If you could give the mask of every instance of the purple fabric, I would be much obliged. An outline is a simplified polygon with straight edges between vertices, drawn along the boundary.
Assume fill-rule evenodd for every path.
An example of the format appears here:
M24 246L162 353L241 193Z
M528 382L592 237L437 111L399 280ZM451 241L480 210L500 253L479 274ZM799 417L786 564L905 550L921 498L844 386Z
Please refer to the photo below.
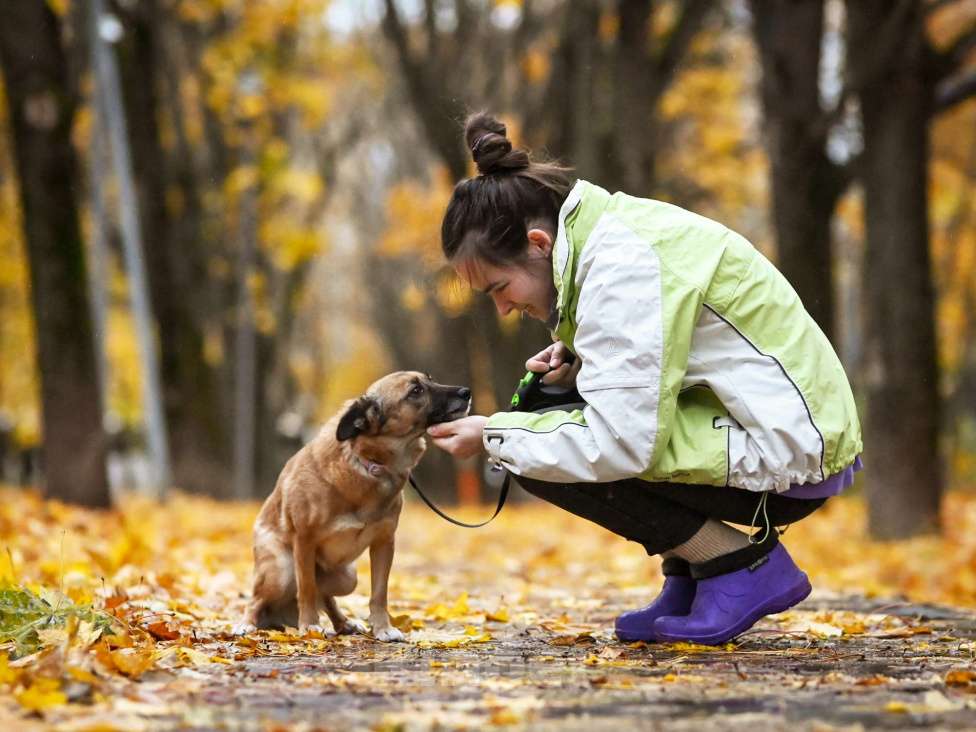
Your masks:
M819 483L805 484L800 485L794 484L786 491L780 494L786 497L802 499L814 499L825 498L837 495L853 483L855 473L863 469L863 465L860 456L857 456L852 464L843 470L830 476L825 480Z

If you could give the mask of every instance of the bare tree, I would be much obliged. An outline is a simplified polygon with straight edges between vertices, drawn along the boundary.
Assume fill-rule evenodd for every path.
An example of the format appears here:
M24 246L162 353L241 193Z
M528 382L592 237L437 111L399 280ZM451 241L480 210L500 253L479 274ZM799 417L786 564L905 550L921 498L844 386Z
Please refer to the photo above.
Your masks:
M844 108L824 109L821 100L820 68L824 31L824 0L752 0L753 29L762 67L761 93L766 147L769 156L772 200L772 218L777 244L778 266L797 291L806 308L827 336L833 340L835 311L832 272L830 224L838 199L850 182L850 168L832 163L827 155L827 137L831 122Z
M204 358L205 327L214 317L216 296L205 265L211 250L203 235L204 221L203 201L208 173L221 181L227 170L214 165L202 170L194 163L201 156L193 150L185 130L185 111L180 89L181 66L173 56L173 48L181 45L171 18L161 11L156 0L116 6L127 31L119 45L124 99L146 251L151 302L158 329L163 400L172 460L173 483L182 489L226 496L231 474L229 424L219 372ZM160 125L164 117L175 134L176 149L170 154L163 147ZM175 195L181 203L179 211L168 205ZM222 156L214 155L213 161L218 164Z
M99 387L89 307L86 297L86 271L74 189L79 184L78 167L70 136L77 98L71 84L57 17L43 0L14 0L6 5L0 29L0 59L10 114L31 279L31 291L37 337L37 360L40 373L43 429L43 467L46 492L52 497L92 506L109 505Z
M928 199L929 123L937 112L961 100L968 81L954 77L962 49L973 46L976 29L967 29L947 51L935 53L926 36L926 5L920 0L859 0L847 3L849 44L849 86L859 96L865 146L859 168L865 194L867 239L864 286L866 295L868 404L866 426L866 451L871 469L868 475L869 518L871 533L880 538L901 538L937 528L943 481L938 448L940 407L934 314L934 291L929 249Z

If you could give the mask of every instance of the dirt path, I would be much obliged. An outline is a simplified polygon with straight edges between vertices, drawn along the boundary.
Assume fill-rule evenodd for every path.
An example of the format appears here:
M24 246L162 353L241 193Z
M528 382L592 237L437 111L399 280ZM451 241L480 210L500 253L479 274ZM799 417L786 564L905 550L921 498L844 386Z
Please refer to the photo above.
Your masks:
M550 628L513 622L491 623L465 634L463 621L444 621L436 632L415 631L407 644L382 644L362 637L286 642L255 637L241 646L227 640L200 649L238 662L149 674L116 712L115 723L127 727L195 729L476 729L494 725L546 730L693 729L794 729L869 728L902 729L922 726L951 729L976 728L976 615L943 608L820 595L815 595L793 611L766 620L731 646L716 649L687 645L620 645L605 630L617 608L595 610L576 623L546 623Z
M486 530L462 531L414 505L403 514L390 590L391 612L408 641L386 645L365 636L307 637L260 631L242 639L226 635L243 610L249 588L250 526L256 506L215 505L183 497L163 510L134 506L120 526L117 517L92 516L60 539L61 513L34 524L36 537L17 534L24 571L45 572L26 563L26 557L64 556L93 556L64 579L99 586L105 604L132 632L91 645L80 628L66 652L63 634L47 637L44 651L7 672L9 694L0 694L0 730L56 729L71 732L127 730L425 730L503 728L541 730L715 729L784 730L947 728L976 730L976 612L944 606L909 604L898 593L943 597L966 605L976 584L968 554L958 550L969 534L894 544L867 543L854 520L861 515L857 502L839 502L790 529L784 543L813 580L814 594L795 609L769 618L724 647L618 643L611 635L615 615L646 603L660 588L659 563L642 550L567 514L540 505L512 505ZM367 618L368 564L362 563L358 591L339 602L354 618ZM130 552L103 586L95 569L113 547ZM45 676L66 701L43 697ZM972 509L953 524L965 528Z

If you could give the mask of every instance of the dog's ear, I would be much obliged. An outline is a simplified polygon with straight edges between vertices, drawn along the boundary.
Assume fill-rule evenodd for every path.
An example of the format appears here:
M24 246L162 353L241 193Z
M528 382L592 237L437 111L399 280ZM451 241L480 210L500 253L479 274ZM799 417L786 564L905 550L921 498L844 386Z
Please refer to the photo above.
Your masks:
M338 423L336 437L338 441L348 440L370 430L381 421L381 408L379 403L374 399L367 396L362 396L351 404Z

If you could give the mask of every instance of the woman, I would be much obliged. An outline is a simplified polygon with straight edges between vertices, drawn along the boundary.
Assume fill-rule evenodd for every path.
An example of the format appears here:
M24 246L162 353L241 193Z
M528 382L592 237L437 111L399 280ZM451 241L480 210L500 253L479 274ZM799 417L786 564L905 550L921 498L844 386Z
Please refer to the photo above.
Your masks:
M582 180L573 183L566 168L531 161L526 152L512 149L504 125L484 113L469 118L464 135L480 174L457 184L441 226L444 255L465 281L490 296L503 316L515 309L547 323L556 342L526 362L549 383L575 384L586 403L581 409L471 417L429 428L434 444L461 458L487 450L491 460L513 473L526 490L663 556L664 587L653 603L616 618L616 634L622 639L724 643L766 615L790 608L810 594L810 582L779 542L776 527L805 518L853 481L863 444L850 385L835 352L781 273L743 238L715 222L666 203L613 194ZM727 525L725 521L760 527L752 536ZM578 356L572 368L564 362L567 349Z

